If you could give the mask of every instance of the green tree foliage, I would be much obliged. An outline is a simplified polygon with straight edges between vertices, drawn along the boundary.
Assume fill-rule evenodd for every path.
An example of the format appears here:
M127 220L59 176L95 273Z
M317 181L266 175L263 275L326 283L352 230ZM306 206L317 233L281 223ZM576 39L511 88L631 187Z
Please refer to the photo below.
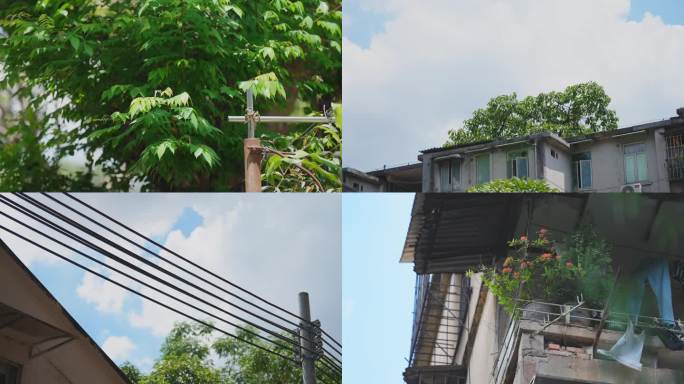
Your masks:
M498 96L490 99L486 107L476 110L470 119L465 121L462 128L449 131L449 139L445 145L465 144L527 135L542 132L554 132L563 138L616 129L618 121L615 111L608 108L611 100L600 85L594 82L571 85L561 92L541 93L535 97L529 96L519 100L516 94Z
M498 179L486 183L475 185L469 188L466 192L489 193L513 193L517 192L538 193L559 192L559 190L548 185L545 180L513 177L509 179Z
M341 152L342 140L341 119L342 113L341 106L337 105L335 109L335 114L338 119L335 124L315 125L303 131L297 131L287 135L264 135L261 140L270 155L265 166L262 178L267 190L272 191L308 191L341 191L341 182L340 178L341 166Z
M301 369L296 365L244 342L231 337L216 337L211 328L201 324L178 323L166 338L161 348L161 355L148 375L143 374L130 362L125 363L120 367L134 384L259 384L263 383L286 384L301 382ZM266 342L254 335L259 331L246 326L244 330L237 331L237 337L286 356L292 356L292 350ZM215 357L218 361L213 360L211 356Z
M25 99L15 97L15 90L5 90L0 93L0 155L0 190L11 190L36 191L62 189L75 190L97 190L90 181L93 174L78 171L70 172L59 164L59 158L49 154L47 150L54 142L53 138L51 142L49 131L44 128L45 114L44 110L38 110L27 104Z
M0 6L0 25L5 33L0 39L0 57L6 75L0 85L7 88L19 86L25 90L42 89L41 94L28 97L33 109L43 108L48 100L65 100L64 105L48 114L42 124L50 133L50 149L57 160L76 151L85 151L89 169L100 168L108 178L108 188L127 191L134 182L149 190L221 190L239 188L242 176L242 139L245 134L245 127L227 123L226 116L244 113L244 89L254 86L262 115L271 111L290 113L298 103L305 103L307 112L321 110L321 106L341 97L341 0L335 0L104 0L100 1L74 0L70 1L23 1L3 2Z

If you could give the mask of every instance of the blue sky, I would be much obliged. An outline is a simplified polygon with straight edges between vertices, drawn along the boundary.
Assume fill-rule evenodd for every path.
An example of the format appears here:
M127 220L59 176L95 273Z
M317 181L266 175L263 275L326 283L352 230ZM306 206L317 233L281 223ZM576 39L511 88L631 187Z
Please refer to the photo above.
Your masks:
M362 0L345 0L344 5L344 36L351 41L364 48L368 48L371 38L375 35L383 32L385 23L393 18L389 12L382 12L363 4L369 2ZM647 11L662 18L665 23L672 24L684 24L684 5L681 0L632 0L628 19L637 21L641 20Z
M343 279L344 369L344 383L401 383L403 371L407 364L405 359L409 352L412 318L415 277L411 264L399 264L399 260L408 226L414 194L344 194L342 202L343 212L342 220L343 242Z
M610 107L616 111L621 127L666 119L675 115L675 110L682 106L681 91L684 81L679 70L684 52L684 3L680 0L511 0L506 2L487 0L431 0L417 1L395 0L344 0L344 67L343 86L345 94L345 166L367 171L395 165L417 162L419 150L443 145L447 141L449 129L459 129L475 110L484 106L492 96L514 93L521 97L552 91L560 91L573 84L594 81L602 85L612 100Z
M159 242L233 282L293 312L297 312L298 292L309 291L313 318L321 320L324 329L337 339L341 339L341 224L339 195L322 195L314 196L299 194L282 195L206 194L81 194L84 200L137 229L146 233ZM150 370L166 334L174 322L185 319L171 312L96 278L89 282L86 277L91 275L9 235L0 234L2 238L18 256L97 343L119 364L128 359L145 371ZM62 254L88 266L94 264L76 255L59 249ZM8 224L3 218L2 223L24 234L37 237L26 230ZM290 219L298 225L285 225ZM48 203L44 197L34 197ZM164 302L173 302L165 297Z

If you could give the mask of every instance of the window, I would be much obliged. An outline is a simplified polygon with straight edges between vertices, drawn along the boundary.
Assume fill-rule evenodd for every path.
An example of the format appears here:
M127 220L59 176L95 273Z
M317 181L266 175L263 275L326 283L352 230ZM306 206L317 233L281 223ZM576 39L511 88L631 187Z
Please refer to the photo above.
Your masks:
M476 157L476 178L477 184L485 183L490 181L490 154L484 154Z
M507 174L508 178L516 177L521 178L528 178L528 163L527 150L522 150L524 151L508 152L507 169Z
M444 192L453 190L453 185L460 184L460 171L461 159L451 159L446 161L441 162L439 167L440 177L440 191Z
M625 182L628 184L646 180L647 178L647 161L645 149L645 144L641 143L636 144L625 145L624 150Z
M573 175L573 185L576 190L583 190L592 188L592 178L591 157L591 153L587 153L573 154Z
M0 359L0 384L18 384L18 380L19 368L16 366L5 362Z

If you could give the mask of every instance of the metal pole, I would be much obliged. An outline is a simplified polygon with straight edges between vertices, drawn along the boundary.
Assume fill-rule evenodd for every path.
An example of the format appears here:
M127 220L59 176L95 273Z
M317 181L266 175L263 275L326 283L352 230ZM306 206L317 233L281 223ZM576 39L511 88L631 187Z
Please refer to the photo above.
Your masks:
M300 322L301 336L300 341L302 361L303 377L303 384L316 384L314 357L309 351L313 350L311 326L311 318L308 292L299 292L299 301L300 317L305 320Z
M247 97L247 115L253 115L254 111L253 90L251 88L247 90L246 99ZM254 138L255 136L256 121L254 119L250 119L247 121L248 127L248 133L247 138Z
M242 117L247 121L248 128L247 137L243 142L245 181L245 192L261 192L261 152L259 149L261 146L260 139L254 137L255 135L256 121L253 115L254 111L253 92L250 88L247 92L247 116L251 116L251 118Z
M319 124L333 123L334 119L330 117L322 116L259 116L259 123L284 123L288 124L305 123L321 123ZM228 122L235 123L245 123L248 119L244 116L228 116Z

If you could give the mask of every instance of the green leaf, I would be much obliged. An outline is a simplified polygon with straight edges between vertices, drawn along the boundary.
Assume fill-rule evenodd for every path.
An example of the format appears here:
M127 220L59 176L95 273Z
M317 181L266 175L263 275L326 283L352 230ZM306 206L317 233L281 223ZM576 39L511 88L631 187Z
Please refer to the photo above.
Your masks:
M340 36L341 34L341 29L339 25L339 24L333 22L325 21L317 21L316 24L323 29L330 33L331 35L336 36Z
M309 16L307 16L301 21L300 26L302 28L307 29L311 29L311 28L313 25L313 19Z
M276 55L274 49L270 47L265 47L260 50L260 54L265 58L269 58L271 60L275 60Z
M80 46L80 42L79 38L73 35L68 35L68 39L71 45L76 52L78 52Z
M163 156L167 149L173 154L175 154L176 145L173 141L169 141L167 140L158 145L156 149L156 154L159 160L161 160Z
M282 157L281 157L277 155L270 156L266 164L265 170L265 174L267 177L271 177L275 171L279 168L282 162Z
M340 128L342 127L342 115L343 117L342 108L342 104L334 103L333 102L332 106L335 116L335 125Z
M226 8L227 11L231 11L235 13L239 18L242 18L244 15L244 11L240 8L234 5L227 5Z
M270 10L266 10L268 11L264 12L263 17L264 21L268 21L267 22L272 20L274 21L278 21L279 19L278 15L274 12Z
M92 45L86 42L83 46L85 54L90 57L92 57L94 53Z
M318 14L327 14L329 11L329 6L327 2L323 1L321 1L315 12Z

